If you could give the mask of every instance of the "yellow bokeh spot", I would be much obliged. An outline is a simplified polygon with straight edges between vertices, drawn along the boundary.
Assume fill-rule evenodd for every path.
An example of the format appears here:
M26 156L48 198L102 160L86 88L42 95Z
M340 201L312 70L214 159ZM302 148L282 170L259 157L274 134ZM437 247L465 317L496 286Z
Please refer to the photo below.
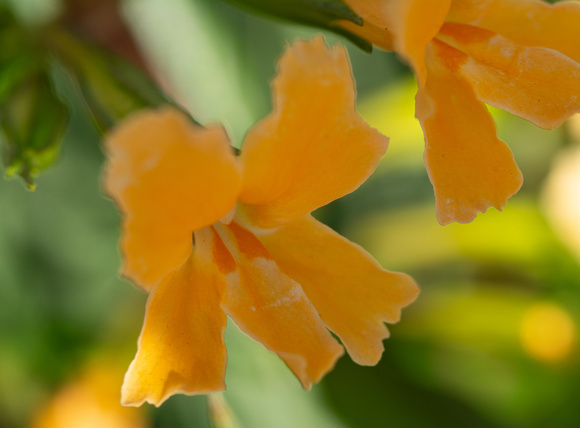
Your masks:
M578 220L580 213L580 146L576 146L563 150L555 160L550 173L545 182L543 192L543 207L554 230L563 243L567 245L574 255L580 259L580 226Z
M560 361L567 357L572 350L575 340L576 335L574 322L568 314L562 309L554 304L546 303L541 303L533 306L525 313L520 326L520 336L523 347L529 354L538 359L549 362L555 362Z
M143 414L139 409L122 407L120 403L120 394L122 374L118 365L99 360L91 364L76 378L59 390L55 394L37 414L32 423L30 428L147 428L148 424Z

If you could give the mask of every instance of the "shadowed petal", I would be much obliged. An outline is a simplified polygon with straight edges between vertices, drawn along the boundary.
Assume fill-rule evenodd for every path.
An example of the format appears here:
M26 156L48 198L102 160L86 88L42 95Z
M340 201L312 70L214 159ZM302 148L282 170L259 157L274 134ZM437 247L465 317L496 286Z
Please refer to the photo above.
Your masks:
M436 35L444 22L452 0L427 1L423 0L390 0L383 2L385 13L390 21L389 29L393 34L395 51L411 64L416 74L420 86L424 85L426 76L425 53L428 44Z
M300 283L307 296L319 313L324 322L340 339L355 362L364 365L375 365L380 359L384 348L381 341L390 335L383 322L395 323L399 320L401 309L414 301L419 291L418 287L410 277L404 274L390 272L382 269L374 259L360 247L346 239L308 215L259 238L283 271Z
M240 169L229 145L227 136L221 127L203 128L194 124L179 111L168 108L160 111L146 111L132 116L107 137L105 144L108 160L104 175L105 190L116 201L124 215L123 226L122 248L125 262L123 273L147 290L167 273L176 269L184 263L191 251L191 233L218 220L233 208L241 186Z
M220 298L224 288L225 279L218 269L227 271L230 267L215 256L217 243L222 242L212 237L208 228L196 232L196 246L193 254L183 266L166 276L152 291L148 300L144 324L139 340L137 353L126 374L122 390L122 405L140 406L145 401L158 406L170 396L177 393L196 394L225 389L224 380L227 356L223 338L227 318L220 306Z
M298 283L280 271L278 266L255 236L234 222L227 226L219 224L215 226L238 265L237 271L227 276L227 286L222 305L227 314L233 319L240 329L278 355L294 373L306 389L319 380L333 367L336 361L343 353L343 349L326 329L315 309L309 301Z
M385 12L384 7L385 3L384 0L345 0L344 2L358 15L363 19L363 26L357 25L350 21L338 21L336 24L359 36L370 42L377 47L387 50L393 50L393 35L388 29L390 24L389 19Z
M486 103L527 119L539 126L550 129L557 126L570 116L580 110L580 64L555 50L539 47L526 47L515 44L509 40L493 32L468 25L458 24L445 24L437 38L468 55L468 59L457 68L457 72L470 82L478 99Z
M434 40L427 52L428 77L424 88L420 88L416 100L416 115L422 125L426 140L425 161L431 182L434 188L436 203L436 215L439 223L446 224L452 221L467 223L474 219L478 211L485 212L488 207L493 206L499 210L522 185L522 176L507 145L496 137L496 129L493 120L482 103L477 101L469 83L456 75L457 68L469 59L466 55L442 43Z
M356 189L374 170L387 147L388 139L367 125L355 111L355 90L345 49L337 45L331 48L325 47L324 40L320 37L310 41L301 41L294 44L285 52L278 65L279 74L273 83L274 101L274 112L256 125L249 133L242 150L241 159L244 170L244 186L240 199L246 203L245 212L252 223L264 228L274 227L306 214Z
M444 21L449 9L451 0L426 1L422 0L347 0L346 2L365 22L365 26L357 31L356 26L351 23L347 24L348 29L386 49L390 49L389 45L408 62L412 65L417 75L420 86L424 84L426 70L424 60L426 46L436 35ZM389 44L384 42L387 34L390 40ZM384 28L381 33L380 28Z
M561 2L553 4L538 0L453 0L447 21L470 24L496 32L520 45L543 47L556 50L580 63L580 24L580 2Z

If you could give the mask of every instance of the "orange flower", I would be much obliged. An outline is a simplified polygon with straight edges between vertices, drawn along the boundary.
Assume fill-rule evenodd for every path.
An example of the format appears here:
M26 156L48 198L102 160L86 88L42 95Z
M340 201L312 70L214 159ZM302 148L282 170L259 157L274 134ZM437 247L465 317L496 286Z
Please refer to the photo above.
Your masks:
M495 106L522 117L544 128L554 128L580 108L580 4L568 2L551 5L535 0L345 0L365 21L362 28L346 21L340 24L385 49L393 49L409 62L415 71L419 85L416 101L416 116L422 124L426 139L425 162L435 192L437 220L443 225L455 220L464 224L474 219L478 211L485 212L490 205L500 209L521 186L522 176L507 145L497 138L495 125L484 104Z
M383 349L382 340L389 335L383 322L397 322L402 308L414 300L419 289L409 276L383 270L366 252L311 217L310 212L356 189L373 171L387 147L388 140L366 124L355 112L355 93L347 56L341 47L326 48L321 37L309 42L296 42L279 61L277 78L273 81L274 111L249 131L240 157L234 156L224 129L218 126L199 127L174 108L139 113L122 124L106 141L108 160L104 179L106 191L116 200L124 215L122 245L125 260L123 273L145 289L151 291L137 353L126 375L122 391L122 403L135 406L147 401L158 406L170 395L180 392L194 394L224 389L226 354L223 338L227 313L242 330L277 354L291 369L306 389L331 369L344 350L327 329L337 334L355 362L371 365L379 362Z

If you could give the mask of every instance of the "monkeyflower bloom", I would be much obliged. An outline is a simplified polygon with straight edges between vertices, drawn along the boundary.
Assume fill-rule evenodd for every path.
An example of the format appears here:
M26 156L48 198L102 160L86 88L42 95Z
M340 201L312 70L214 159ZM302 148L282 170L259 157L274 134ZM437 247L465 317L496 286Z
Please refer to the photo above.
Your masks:
M426 143L424 159L435 194L437 219L442 225L454 221L464 223L472 221L479 211L484 212L492 205L499 210L522 185L522 176L511 152L504 142L497 138L495 125L484 104L500 108L526 119L543 128L552 129L580 109L580 3L564 2L552 5L536 0L345 0L348 5L364 19L362 28L345 21L341 25L384 49L393 50L410 63L417 76L416 116L422 124Z
M387 147L388 139L369 127L355 112L355 91L345 50L338 46L327 48L321 38L295 43L281 58L273 85L274 111L249 131L239 158L235 156L222 126L202 127L193 123L186 115L173 108L138 113L119 126L106 140L107 162L104 178L105 190L116 200L124 216L121 244L124 260L123 273L150 293L136 357L127 371L122 390L122 403L136 406L146 401L158 406L173 393L195 394L224 389L226 354L223 338L227 314L239 328L279 356L307 389L331 369L344 350L328 330L337 335L355 362L366 365L377 364L383 351L382 341L389 333L383 322L398 322L401 309L415 299L419 289L408 275L384 271L370 255L313 218L310 212L356 189L373 172Z

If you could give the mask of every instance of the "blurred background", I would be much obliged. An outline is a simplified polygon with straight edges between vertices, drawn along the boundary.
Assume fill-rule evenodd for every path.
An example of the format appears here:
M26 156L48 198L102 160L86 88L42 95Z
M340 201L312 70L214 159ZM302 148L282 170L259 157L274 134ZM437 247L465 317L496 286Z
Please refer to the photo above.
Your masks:
M491 109L501 138L509 144L526 179L523 188L500 213L492 209L467 225L439 226L435 219L432 189L422 163L423 135L413 112L416 87L411 73L393 54L377 50L368 55L341 37L325 33L327 42L347 45L357 85L359 113L372 125L391 138L390 147L376 174L356 192L317 211L316 216L375 255L384 268L411 274L423 289L417 302L403 311L402 321L392 327L382 360L376 367L358 367L346 355L322 382L306 393L282 362L229 324L226 334L229 359L225 393L191 397L173 396L161 407L124 408L118 405L123 374L135 352L147 296L118 275L120 256L117 246L120 217L112 201L102 195L99 179L103 160L99 136L72 85L63 80L57 95L73 107L58 162L37 179L37 190L31 193L19 179L0 180L0 427L179 427L212 428L537 427L580 427L580 365L578 339L580 316L580 118L574 117L555 131L547 132L509 114ZM204 124L216 120L224 124L238 145L251 125L270 111L270 84L277 58L290 41L311 36L321 31L255 16L218 0L127 0L118 3L124 22L140 48L137 63L143 60L160 85ZM96 7L82 16L102 34L114 30L107 15L98 13L108 1L2 0L0 6L12 8L19 21L31 28L53 20L71 7ZM1 38L0 53L10 48L10 39Z

